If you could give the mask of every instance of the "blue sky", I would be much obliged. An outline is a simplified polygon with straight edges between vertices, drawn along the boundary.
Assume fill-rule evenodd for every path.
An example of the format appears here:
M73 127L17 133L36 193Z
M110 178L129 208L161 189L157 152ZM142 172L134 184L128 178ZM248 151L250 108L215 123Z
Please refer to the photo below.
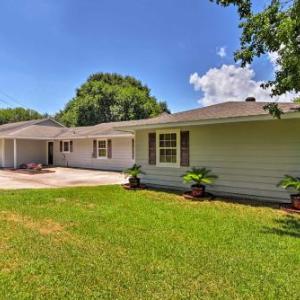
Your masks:
M210 85L217 78L223 78L219 72L231 73L228 76L240 76L238 66L234 64L232 53L239 45L238 15L233 7L225 9L205 0L64 0L15 0L13 1L0 1L0 100L11 101L5 94L10 96L27 106L43 112L53 113L62 108L74 95L75 89L81 85L92 72L114 72L131 75L141 80L150 87L154 96L161 100L166 100L173 112L197 107L207 102L201 100L204 96L210 99L212 91L219 87ZM259 81L269 79L272 74L273 66L266 58L254 63L249 80ZM214 97L225 98L234 96L225 94L219 91ZM225 47L223 57L217 54L221 47ZM204 77L212 68L217 68L208 76ZM223 64L232 67L221 70ZM189 79L194 73L194 81ZM223 86L224 91L229 87Z

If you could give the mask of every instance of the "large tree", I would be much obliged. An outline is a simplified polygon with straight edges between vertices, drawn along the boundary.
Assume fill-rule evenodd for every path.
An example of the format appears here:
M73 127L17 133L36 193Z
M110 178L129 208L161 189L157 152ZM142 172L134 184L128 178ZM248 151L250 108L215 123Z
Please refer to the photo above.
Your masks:
M26 109L19 107L15 108L0 109L0 125L7 123L23 121L38 119L40 119L47 116L48 115L43 115L34 110Z
M238 9L241 21L240 26L242 30L241 39L241 46L239 50L235 52L235 59L241 62L242 66L246 66L247 64L251 64L254 58L269 53L276 53L278 57L277 61L278 67L275 74L275 78L262 86L267 87L272 87L272 95L280 95L290 91L300 92L300 0L269 0L268 3L262 11L254 12L253 7L253 2L250 0L209 0L223 6L235 5Z
M64 109L57 114L56 118L61 122L68 126L83 126L92 125L105 122L131 120L152 117L167 111L169 111L165 102L159 102L151 94L149 88L133 77L107 73L98 73L90 76L86 82L76 91L76 96L68 102Z

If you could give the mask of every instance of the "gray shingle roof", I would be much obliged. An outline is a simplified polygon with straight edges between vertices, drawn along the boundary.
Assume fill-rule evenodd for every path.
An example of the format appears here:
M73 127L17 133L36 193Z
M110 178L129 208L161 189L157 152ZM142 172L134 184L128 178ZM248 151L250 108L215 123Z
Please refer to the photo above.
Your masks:
M27 121L12 123L5 124L0 126L0 136L8 138L35 138L39 139L48 138L53 138L60 134L66 128L51 119L41 119L39 120L35 120Z
M36 120L20 122L5 124L0 126L0 137L11 138L17 138L40 139L66 139L95 137L110 136L125 136L130 134L125 132L116 130L113 128L122 124L126 125L130 125L132 121L118 122L104 123L93 126L80 127L70 128L63 127L63 126L50 119L43 119L41 120Z
M128 133L121 131L116 130L113 128L125 125L123 126L128 126L132 125L134 121L124 121L122 122L115 122L103 123L96 125L92 126L80 127L69 128L59 135L59 138L66 139L78 138L104 136L118 136L122 135L124 136L128 135Z
M157 117L141 120L117 122L103 123L93 126L78 127L72 128L67 128L50 119L28 121L6 124L0 126L0 137L11 138L58 139L89 138L108 136L125 136L130 133L125 132L126 128L137 127L147 125L154 125L173 124L185 122L226 119L255 116L269 115L262 107L268 102L227 102L182 112L171 114L164 113ZM300 110L300 105L292 103L279 103L279 107L286 113L296 112Z
M157 117L149 119L133 121L130 125L122 125L117 128L127 127L131 127L149 125L154 125L175 123L196 121L215 120L246 117L255 116L268 115L269 113L263 109L264 105L268 104L268 102L226 102L222 103L205 107L172 114L163 114ZM279 107L283 110L284 113L288 113L292 112L299 111L300 105L293 103L279 103Z

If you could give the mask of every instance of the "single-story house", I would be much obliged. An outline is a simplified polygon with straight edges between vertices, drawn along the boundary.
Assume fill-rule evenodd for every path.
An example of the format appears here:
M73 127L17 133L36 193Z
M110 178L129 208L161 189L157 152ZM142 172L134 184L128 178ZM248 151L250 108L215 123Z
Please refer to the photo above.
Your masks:
M107 123L84 127L68 128L51 119L13 123L0 126L0 167L17 167L22 163L35 162L50 165L100 169L107 170L122 170L130 166L135 162L141 165L144 171L143 182L149 185L179 189L187 189L182 180L182 174L191 167L207 167L220 177L209 190L218 195L285 202L289 201L288 193L275 186L285 174L299 175L300 165L300 140L298 130L300 126L300 106L292 103L280 103L279 107L285 112L281 120L275 119L262 108L267 103L257 102L227 102L206 107L173 114L163 114L154 118L143 120Z
M292 103L280 103L279 107L285 113L281 120L275 119L263 108L266 102L246 102L228 102L188 111L171 114L164 114L158 117L151 119L135 121L117 128L134 134L136 143L136 163L142 166L144 173L143 182L150 185L186 189L181 176L191 167L206 167L219 177L215 184L210 189L215 195L232 196L262 200L269 200L281 202L290 201L287 192L275 186L285 174L300 176L300 140L298 128L300 128L300 118L299 105Z
M25 163L35 162L46 165L65 166L109 170L122 170L131 166L134 162L134 136L130 133L123 132L114 130L114 126L121 124L117 122L113 123L106 123L93 126L73 128L66 128L61 124L52 119L39 120L11 123L0 126L0 167L7 168L16 168ZM131 122L122 122L122 124L128 124Z

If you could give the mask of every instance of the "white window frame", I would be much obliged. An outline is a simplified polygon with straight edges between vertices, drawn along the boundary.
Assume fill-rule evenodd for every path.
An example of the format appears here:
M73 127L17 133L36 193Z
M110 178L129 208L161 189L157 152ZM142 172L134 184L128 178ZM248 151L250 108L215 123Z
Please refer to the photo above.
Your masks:
M108 159L108 139L97 139L97 159ZM105 149L103 148L99 148L99 141L105 141L106 146L105 150L106 148L106 156L99 156L99 149Z
M179 168L180 166L180 129L167 129L165 130L157 130L156 133L156 165L160 167L172 167ZM160 134L169 134L171 133L176 134L176 163L161 163L160 160Z
M62 140L62 153L70 153L70 140ZM68 143L68 151L65 151L64 148L64 144L67 143Z

